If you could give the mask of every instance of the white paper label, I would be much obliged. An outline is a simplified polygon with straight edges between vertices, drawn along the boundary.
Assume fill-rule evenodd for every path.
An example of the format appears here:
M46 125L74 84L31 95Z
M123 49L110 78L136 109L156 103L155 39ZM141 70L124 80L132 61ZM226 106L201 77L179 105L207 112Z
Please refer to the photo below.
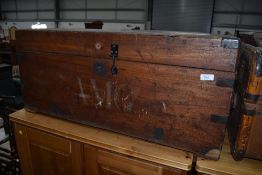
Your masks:
M203 81L214 81L214 74L201 74L200 76L200 80Z

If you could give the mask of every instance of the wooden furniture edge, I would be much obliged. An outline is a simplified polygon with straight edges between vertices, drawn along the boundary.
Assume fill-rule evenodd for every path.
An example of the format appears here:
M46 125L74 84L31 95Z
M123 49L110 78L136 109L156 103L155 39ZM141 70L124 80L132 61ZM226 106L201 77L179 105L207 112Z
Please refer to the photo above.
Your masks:
M262 169L262 161L251 159L245 158L241 161L235 161L232 156L230 152L230 147L228 138L227 133L226 135L221 153L220 158L218 161L203 159L199 157L198 156L195 168L197 172L210 175L232 175L230 174L239 175L244 175L248 174L253 175L261 175Z
M198 173L201 173L211 175L227 175L228 174L229 175L229 173L222 171L218 171L211 168L201 168L197 163L195 167L195 168Z
M232 175L230 174L238 175L244 175L248 174L253 175L261 175L262 165L262 161L247 159L247 158L241 161L236 161L234 166L232 163L229 162L234 161L233 158L226 164L229 166L221 165L219 162L213 162L209 165L205 161L203 166L202 161L200 161L200 165L198 159L195 168L197 172L210 175ZM256 161L261 165L254 164L254 161ZM222 161L225 161L226 159L222 157ZM249 166L244 165L248 162L248 163ZM203 160L206 161L212 161L210 160ZM216 166L214 166L215 163L218 165ZM258 167L259 165L259 168L255 168ZM222 163L225 164L227 163Z
M67 123L71 123L69 124L82 127L86 127L88 131L88 129L94 129L98 131L96 132L112 133L117 137L121 139L126 139L130 141L135 140L137 140L137 142L142 144L155 146L166 149L172 149L182 155L184 153L188 154L187 159L189 160L185 163L180 162L177 160L171 160L164 158L160 158L160 157L144 153L140 151L134 147L134 149L132 146L128 148L128 147L124 148L116 145L104 143L102 143L91 138L84 138L65 131L61 131L58 129L54 129L47 126L38 125L19 118L20 113L23 112L28 114L26 115L37 115L47 117L51 117L42 114L32 113L23 109L11 114L10 115L10 121L19 124L35 129L54 134L65 138L101 148L111 151L119 153L136 158L148 161L166 166L174 168L176 168L187 171L190 171L192 166L193 158L193 154L189 153L186 153L185 151L174 149L176 148L171 148L164 146L151 143L138 139L133 138L123 135L115 133L101 129L83 125L73 123L56 118L51 118L58 121Z

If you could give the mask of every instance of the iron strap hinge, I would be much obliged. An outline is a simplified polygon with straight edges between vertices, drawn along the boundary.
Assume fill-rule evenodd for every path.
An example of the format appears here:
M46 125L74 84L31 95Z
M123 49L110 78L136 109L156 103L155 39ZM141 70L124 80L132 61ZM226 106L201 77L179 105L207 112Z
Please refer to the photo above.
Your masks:
M250 117L251 115L253 117L262 115L262 112L255 110L256 109L252 110L242 109L242 114L243 114Z
M250 93L246 91L244 93L244 98L251 101L255 102L260 101L262 101L262 96L260 95L255 95Z

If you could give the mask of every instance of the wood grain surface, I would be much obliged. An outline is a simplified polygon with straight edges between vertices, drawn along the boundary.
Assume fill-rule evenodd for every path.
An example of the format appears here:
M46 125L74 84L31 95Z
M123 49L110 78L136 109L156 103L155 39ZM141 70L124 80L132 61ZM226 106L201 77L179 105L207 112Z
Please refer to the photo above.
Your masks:
M163 32L160 34L154 34L154 32L149 32L145 34L138 32L134 32L130 33L126 32L108 32L68 31L46 30L18 30L16 33L16 48L18 52L24 51L41 52L47 52L68 54L81 55L90 57L111 59L110 56L110 45L116 42L119 46L119 60L139 61L140 62L165 64L170 65L176 65L200 68L206 69L210 69L234 72L238 49L230 49L221 47L222 37L209 35L185 34L171 34L168 32Z
M222 38L217 36L188 34L184 35L162 35L131 33L121 33L39 30L40 31L20 30L17 34L17 51L22 54L20 61L21 74L23 83L22 89L27 109L76 122L93 126L136 137L146 140L196 153L196 154L218 160L223 141L225 126L229 112L232 91L235 75L235 65L238 49L222 48ZM112 43L118 44L119 49L116 64L118 71L117 75L112 75L111 68L113 64L110 48Z
M220 158L218 161L208 160L200 158L197 159L196 168L198 172L209 175L261 175L262 169L262 161L260 161L249 159L244 159L241 161L235 161L232 156L230 152L230 148L228 140L226 136L224 145L221 154Z
M237 77L235 86L234 90L235 94L234 93L235 98L232 111L229 119L229 123L228 127L230 139L231 140L232 152L235 158L236 159L240 160L245 157L253 158L262 160L262 150L260 146L262 143L262 130L261 126L262 122L262 104L261 100L262 88L262 78L257 71L260 66L261 49L244 43L241 45L239 61L237 65Z
M147 142L118 134L95 128L81 125L47 116L45 115L28 112L23 109L12 114L11 115L10 120L15 123L28 127L49 133L75 141L83 143L110 151L118 152L124 155L130 156L162 165L187 171L191 170L192 161L193 157L191 153L186 152L163 146ZM22 139L19 143L23 143ZM21 147L21 149L26 147Z

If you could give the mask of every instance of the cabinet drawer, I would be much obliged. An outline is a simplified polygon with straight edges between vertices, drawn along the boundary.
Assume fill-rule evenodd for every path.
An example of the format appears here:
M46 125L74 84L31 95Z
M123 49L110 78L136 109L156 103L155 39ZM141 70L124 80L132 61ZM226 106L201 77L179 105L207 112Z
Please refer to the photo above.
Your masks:
M126 157L116 154L104 151L99 150L97 156L97 160L99 167L99 174L103 175L104 174L113 174L120 175L124 174L141 175L161 175L162 173L162 167L158 166L141 161L127 157Z
M84 146L85 162L85 174L88 175L186 175L187 171L175 168L170 168L159 164L151 163L147 161L140 160L116 153L111 152L87 145Z

